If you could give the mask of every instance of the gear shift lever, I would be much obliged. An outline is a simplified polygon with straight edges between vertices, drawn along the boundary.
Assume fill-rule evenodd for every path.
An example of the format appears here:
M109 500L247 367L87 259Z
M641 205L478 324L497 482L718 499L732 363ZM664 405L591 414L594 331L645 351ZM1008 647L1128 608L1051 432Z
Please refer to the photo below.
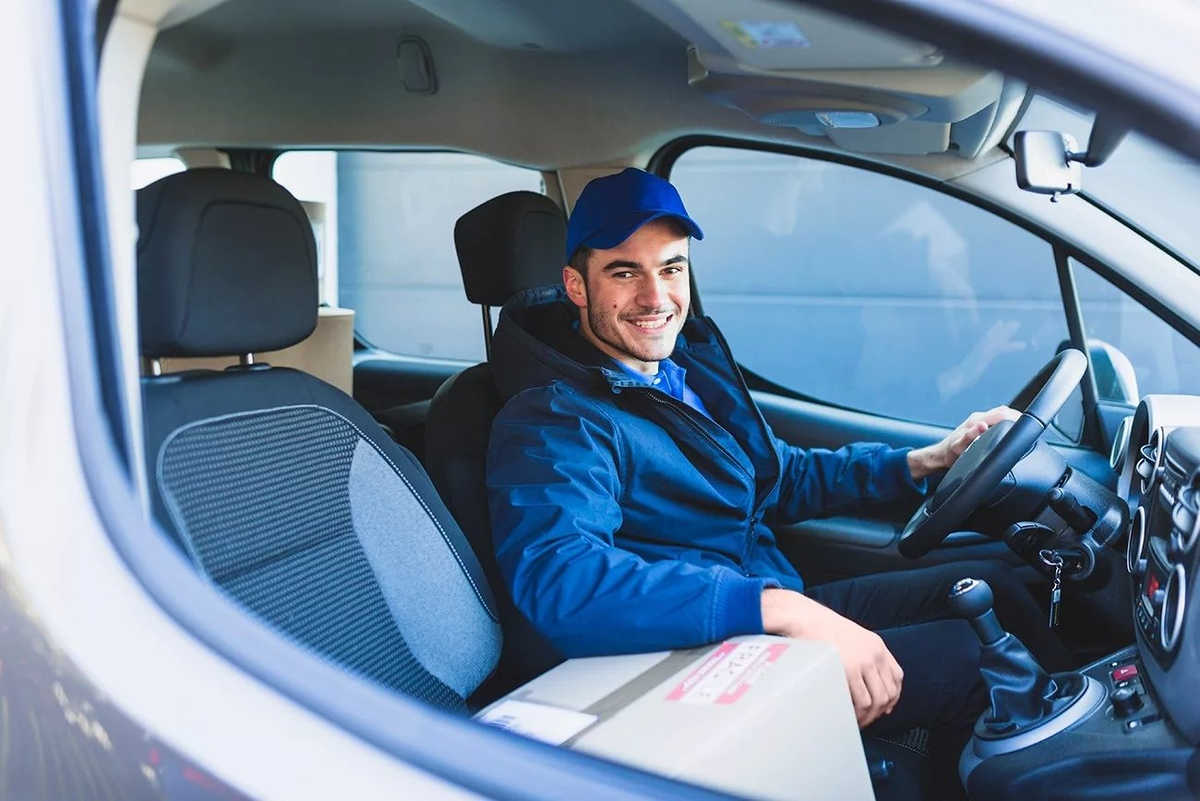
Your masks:
M993 611L993 593L985 581L968 578L955 582L949 593L948 602L953 612L970 623L981 641L980 672L987 686L992 706L979 723L977 734L986 737L1002 737L1031 728L1057 714L1074 700L1080 688L1069 682L1059 682L1045 672L1025 647L1013 636L1003 630Z
M989 585L984 581L966 577L955 583L951 589L948 601L953 612L958 616L969 621L983 645L991 645L1003 638L1006 634L995 615L993 609L994 597Z

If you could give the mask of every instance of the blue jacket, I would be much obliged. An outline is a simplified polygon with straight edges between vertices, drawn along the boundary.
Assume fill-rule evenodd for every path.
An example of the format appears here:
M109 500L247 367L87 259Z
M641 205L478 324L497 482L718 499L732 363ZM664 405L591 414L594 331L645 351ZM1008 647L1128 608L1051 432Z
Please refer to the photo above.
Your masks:
M505 405L495 421L489 446L487 481L497 559L517 607L565 656L574 657L698 646L735 635L762 632L760 597L765 586L803 590L801 578L779 549L771 526L829 515L847 507L918 494L903 451L878 444L854 444L836 451L798 449L775 438L752 398L721 334L707 317L687 320L672 356L714 419L625 373L572 329L578 314L560 289L543 287L516 295L503 309L493 343L492 368Z

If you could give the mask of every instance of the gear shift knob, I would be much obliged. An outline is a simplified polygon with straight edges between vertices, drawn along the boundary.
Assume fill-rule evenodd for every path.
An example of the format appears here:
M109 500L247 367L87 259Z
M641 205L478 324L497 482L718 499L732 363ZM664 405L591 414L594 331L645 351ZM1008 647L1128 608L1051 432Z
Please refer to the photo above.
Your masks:
M951 609L958 617L968 620L983 645L991 645L1006 636L993 611L993 594L986 581L969 578L964 578L953 585L949 593L948 602Z

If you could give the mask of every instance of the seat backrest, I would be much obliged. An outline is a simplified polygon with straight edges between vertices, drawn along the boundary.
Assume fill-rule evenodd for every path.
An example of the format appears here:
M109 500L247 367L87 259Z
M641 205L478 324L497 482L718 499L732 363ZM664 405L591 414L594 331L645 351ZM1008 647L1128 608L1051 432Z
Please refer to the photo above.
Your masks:
M473 366L447 380L433 398L426 423L426 462L431 478L475 549L497 597L504 634L504 649L496 675L480 695L498 695L519 685L563 659L514 606L495 560L485 483L486 452L492 423L502 404L488 363ZM455 241L468 300L486 307L501 306L516 291L561 282L566 234L565 216L556 204L545 196L530 192L511 192L488 201L464 215L455 226Z
M450 709L466 709L466 700L493 671L501 648L496 605L477 559L416 459L389 439L365 411L345 393L304 372L265 364L249 364L226 369L150 376L143 379L146 455L154 516L207 579L269 625L327 659L384 686ZM312 230L298 202L280 186L263 177L215 168L171 175L138 192L138 293L143 358L220 356L283 349L307 337L317 320L317 284Z

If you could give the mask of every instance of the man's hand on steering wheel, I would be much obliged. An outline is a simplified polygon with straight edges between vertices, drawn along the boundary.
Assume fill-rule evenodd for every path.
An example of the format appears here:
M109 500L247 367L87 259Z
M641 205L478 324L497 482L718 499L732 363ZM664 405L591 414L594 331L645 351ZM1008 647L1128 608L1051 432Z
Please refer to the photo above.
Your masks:
M1087 367L1087 359L1080 350L1066 349L1057 354L1031 379L1008 406L1023 411L1015 420L1009 420L1001 414L993 425L980 429L981 420L974 422L968 417L965 433L959 434L961 427L947 439L951 443L940 458L949 460L949 469L935 492L924 500L901 532L898 547L901 554L909 558L919 558L942 541L988 499L1018 462L1032 450L1079 383ZM957 454L952 448L969 435ZM965 446L972 442L978 443L968 454ZM935 450L947 444L945 440L931 447ZM917 478L919 465L912 473Z
M949 469L970 444L995 424L1004 420L1015 421L1020 416L1019 412L1007 406L999 406L984 412L974 412L962 423L941 441L932 445L910 451L907 458L909 468L914 480L918 481L937 472Z

